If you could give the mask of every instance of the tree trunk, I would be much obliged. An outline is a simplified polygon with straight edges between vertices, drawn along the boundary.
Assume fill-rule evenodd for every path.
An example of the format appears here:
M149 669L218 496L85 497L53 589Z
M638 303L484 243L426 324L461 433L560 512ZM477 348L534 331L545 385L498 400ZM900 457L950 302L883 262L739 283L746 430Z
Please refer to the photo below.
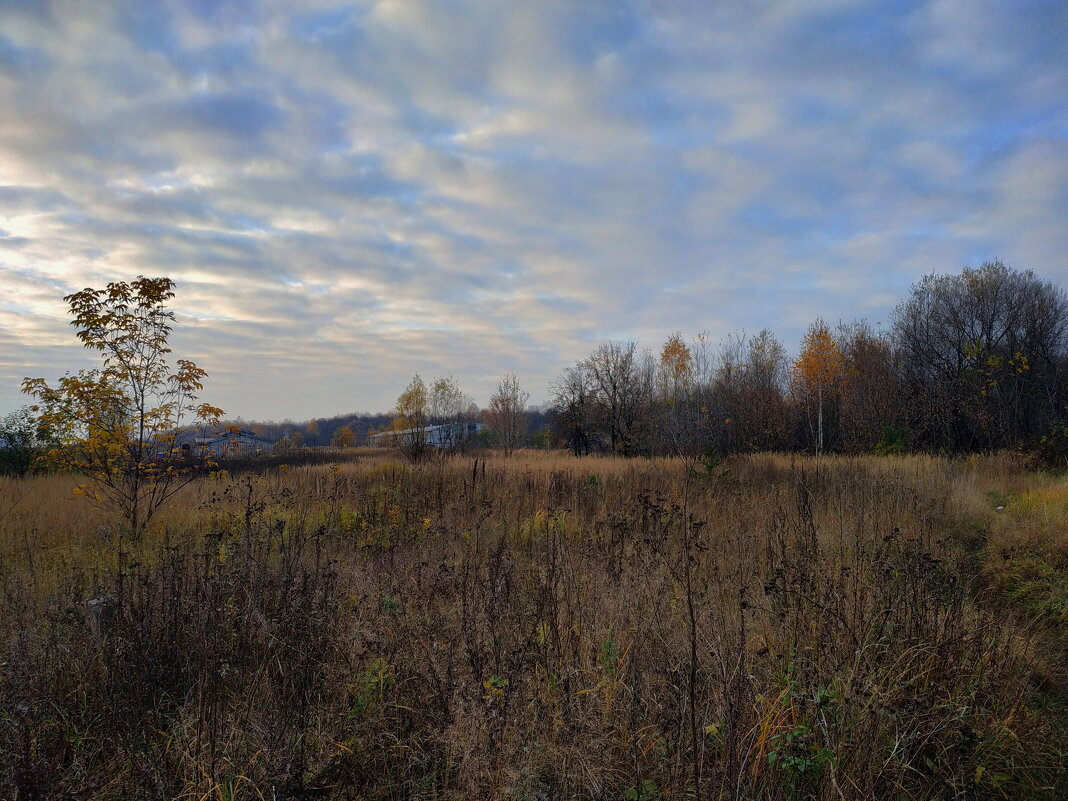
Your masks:
M818 456L822 453L823 447L823 425L822 402L822 382L818 386L818 430L816 454Z

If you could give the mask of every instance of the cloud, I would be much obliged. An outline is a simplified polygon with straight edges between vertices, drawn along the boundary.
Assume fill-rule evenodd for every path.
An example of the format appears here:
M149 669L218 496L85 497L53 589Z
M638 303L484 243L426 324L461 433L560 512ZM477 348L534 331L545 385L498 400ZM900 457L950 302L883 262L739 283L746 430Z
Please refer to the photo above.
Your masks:
M22 375L54 376L89 363L66 323L61 297L72 290L138 275L167 275L178 281L176 347L210 371L205 397L244 417L300 417L388 407L413 372L454 375L484 403L499 374L517 369L538 401L552 378L606 337L637 337L654 347L673 331L775 330L791 344L812 318L881 320L917 277L993 258L1065 282L1063 211L1068 194L1068 57L1060 43L1068 15L1062 3L925 0L857 6L840 0L732 2L545 2L520 6L474 0L287 3L251 0L235 3L4 4L0 19L0 408L16 407Z

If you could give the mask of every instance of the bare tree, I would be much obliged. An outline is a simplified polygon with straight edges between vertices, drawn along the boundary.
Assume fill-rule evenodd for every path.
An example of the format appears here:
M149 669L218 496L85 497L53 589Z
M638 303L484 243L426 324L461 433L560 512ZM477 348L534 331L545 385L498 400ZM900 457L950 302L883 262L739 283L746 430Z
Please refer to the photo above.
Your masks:
M664 342L655 366L654 389L655 401L649 413L650 440L655 453L693 453L699 449L696 442L702 432L700 407L696 400L696 381L693 352L683 339L680 332L675 332Z
M785 396L789 367L785 349L770 330L764 329L754 336L745 337L741 345L741 365L735 372L735 388L728 408L730 427L734 429L739 449L747 451L777 449L785 446L788 427L788 407Z
M582 363L573 367L566 368L560 378L551 384L552 398L551 402L553 425L557 433L561 437L576 456L590 454L593 432L593 419L595 402L589 376Z
M472 442L468 424L477 421L479 415L477 406L471 397L462 390L453 376L436 379L430 386L429 397L429 425L444 426L438 435L438 439L444 447L451 451L462 450Z
M838 326L836 339L846 365L840 388L839 418L843 447L851 451L870 451L890 436L903 436L904 422L902 412L900 371L896 367L892 342L887 335L878 333L864 320Z
M647 403L650 386L648 382L652 374L650 369L642 369L635 341L622 344L609 342L601 345L582 363L589 377L600 420L608 435L612 452L624 455L633 455L639 447L640 429Z
M486 417L489 427L497 433L502 448L508 456L518 447L526 431L526 406L529 400L529 394L521 388L518 377L514 372L499 379L496 392L491 397Z

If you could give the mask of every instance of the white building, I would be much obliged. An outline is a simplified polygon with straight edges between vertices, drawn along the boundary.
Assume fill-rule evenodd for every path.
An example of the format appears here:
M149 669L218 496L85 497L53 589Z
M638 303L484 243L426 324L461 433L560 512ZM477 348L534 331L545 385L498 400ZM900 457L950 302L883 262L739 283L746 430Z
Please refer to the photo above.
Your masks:
M245 430L223 431L209 437L199 437L194 440L193 446L196 453L218 457L245 455L250 453L267 452L273 448L274 443L270 440Z
M464 422L460 423L449 423L395 431L388 431L372 435L368 439L368 445L375 447L394 447L421 439L429 446L439 448L448 448L457 446L473 438L484 429L484 424L476 422Z

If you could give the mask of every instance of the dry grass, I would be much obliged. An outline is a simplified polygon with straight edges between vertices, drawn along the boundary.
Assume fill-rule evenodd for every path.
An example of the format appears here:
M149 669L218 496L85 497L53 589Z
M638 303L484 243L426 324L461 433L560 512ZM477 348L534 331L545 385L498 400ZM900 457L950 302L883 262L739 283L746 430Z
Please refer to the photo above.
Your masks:
M760 454L717 466L538 453L447 460L411 467L382 452L342 464L297 467L197 481L142 542L126 544L121 561L103 520L70 495L63 476L0 484L0 512L29 491L0 523L0 584L10 612L1 622L0 787L19 798L530 798L828 798L1060 798L1065 791L1065 732L1056 726L1064 664L1049 602L1035 609L1036 590L1006 576L1000 549L1016 549L1054 571L1043 580L1054 589L1064 554L1068 492L1061 479L1028 473L1008 459L823 458Z

